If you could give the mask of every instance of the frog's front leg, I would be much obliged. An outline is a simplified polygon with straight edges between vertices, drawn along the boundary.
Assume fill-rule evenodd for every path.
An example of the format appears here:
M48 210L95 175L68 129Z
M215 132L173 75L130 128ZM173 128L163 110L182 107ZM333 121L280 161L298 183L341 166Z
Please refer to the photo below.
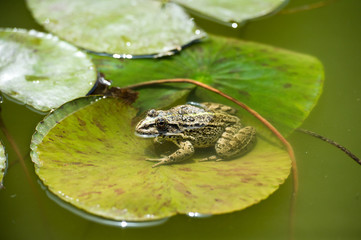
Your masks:
M179 148L179 149L170 155L157 159L147 159L147 161L159 162L155 164L151 167L155 167L160 165L173 163L182 161L187 159L191 157L194 153L194 148L191 142L189 141L177 141L176 144Z

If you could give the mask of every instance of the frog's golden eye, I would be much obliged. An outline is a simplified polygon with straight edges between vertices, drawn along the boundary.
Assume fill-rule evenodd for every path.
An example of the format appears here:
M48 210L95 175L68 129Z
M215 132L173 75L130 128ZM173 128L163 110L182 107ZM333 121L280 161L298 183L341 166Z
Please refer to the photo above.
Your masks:
M149 117L153 117L157 116L157 111L154 109L150 109L152 110L149 110L147 114Z
M165 130L166 129L168 124L166 119L162 118L157 118L159 119L155 119L157 120L155 121L157 129L161 130Z

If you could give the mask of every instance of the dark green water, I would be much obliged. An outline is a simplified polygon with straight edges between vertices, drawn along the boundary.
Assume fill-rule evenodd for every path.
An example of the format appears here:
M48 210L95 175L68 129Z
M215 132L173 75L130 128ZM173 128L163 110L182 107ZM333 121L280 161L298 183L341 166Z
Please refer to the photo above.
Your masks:
M266 200L243 211L200 219L183 216L176 216L159 226L144 228L119 228L98 224L84 219L61 207L47 197L38 184L32 189L13 150L5 141L10 164L5 180L6 189L0 192L0 239L163 239L287 239L291 190L290 179ZM207 24L202 26L207 30L313 55L319 58L324 65L326 77L324 91L317 105L302 127L319 133L333 139L346 146L357 155L361 155L361 0L340 0L322 8L286 15L278 15L251 23L241 30L235 30ZM296 210L295 227L295 239L343 239L361 239L361 167L337 149L319 140L295 131L289 138L294 147L298 163L300 187ZM42 117L23 106L5 100L2 106L2 115L10 133L18 144L32 178L37 181L36 177L33 173L33 166L28 156L31 135L37 123ZM0 1L0 27L14 27L42 29L34 22L23 1L4 0ZM288 6L296 6L316 1L294 0ZM0 138L5 138L1 133Z

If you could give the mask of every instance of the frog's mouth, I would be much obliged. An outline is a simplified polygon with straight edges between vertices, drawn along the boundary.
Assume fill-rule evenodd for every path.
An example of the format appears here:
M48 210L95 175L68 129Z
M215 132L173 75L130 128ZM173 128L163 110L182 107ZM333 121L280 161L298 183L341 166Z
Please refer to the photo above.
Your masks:
M135 135L139 137L146 138L154 138L160 135L160 134L149 133L143 132L139 132L135 131Z

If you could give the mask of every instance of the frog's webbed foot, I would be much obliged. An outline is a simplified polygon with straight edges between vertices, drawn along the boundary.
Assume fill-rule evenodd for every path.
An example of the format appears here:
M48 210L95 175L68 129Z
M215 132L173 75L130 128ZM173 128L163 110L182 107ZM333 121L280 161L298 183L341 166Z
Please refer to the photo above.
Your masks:
M224 160L218 156L214 155L211 155L213 156L203 158L198 161L201 162L210 161L214 161L218 162Z

